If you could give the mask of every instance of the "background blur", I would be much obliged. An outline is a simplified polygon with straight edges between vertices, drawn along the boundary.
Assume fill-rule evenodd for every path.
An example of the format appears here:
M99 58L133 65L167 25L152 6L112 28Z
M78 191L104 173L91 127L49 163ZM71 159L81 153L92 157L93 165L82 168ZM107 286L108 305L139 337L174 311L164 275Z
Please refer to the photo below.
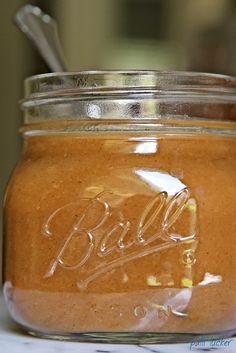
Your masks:
M203 71L236 75L236 0L42 0L35 1L30 2L37 5L57 19L62 43L70 70L97 69L150 69ZM8 177L18 157L20 149L20 137L17 132L21 121L21 116L18 105L18 100L23 97L23 79L30 75L47 72L48 70L30 43L14 26L11 20L15 12L28 1L15 0L11 1L1 1L0 10L0 105L1 109L0 130L0 188L1 202Z

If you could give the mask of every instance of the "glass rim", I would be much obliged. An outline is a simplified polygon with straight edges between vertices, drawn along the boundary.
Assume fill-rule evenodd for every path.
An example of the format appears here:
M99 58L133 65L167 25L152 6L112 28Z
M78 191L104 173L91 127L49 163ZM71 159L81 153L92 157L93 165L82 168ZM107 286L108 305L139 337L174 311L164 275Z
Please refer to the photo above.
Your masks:
M224 75L182 71L166 71L132 70L122 71L105 70L101 71L88 71L53 73L32 76L25 80L25 98L19 102L24 113L24 122L27 124L46 121L90 120L105 121L118 120L147 120L158 121L164 117L168 119L172 117L186 119L198 119L217 120L222 119L236 122L236 77Z
M105 94L114 93L121 91L133 92L168 91L193 91L217 92L223 94L236 94L236 77L227 75L211 73L184 71L139 70L86 70L88 71L68 72L61 72L41 74L32 76L25 79L25 100L48 96L56 96L59 94L66 95L76 93L76 94L101 93Z

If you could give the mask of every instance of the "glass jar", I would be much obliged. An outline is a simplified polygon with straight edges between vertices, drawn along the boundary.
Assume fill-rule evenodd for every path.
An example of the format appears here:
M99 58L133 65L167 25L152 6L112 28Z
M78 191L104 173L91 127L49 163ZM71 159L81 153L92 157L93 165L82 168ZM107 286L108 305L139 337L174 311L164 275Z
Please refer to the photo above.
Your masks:
M6 195L4 217L4 296L12 317L28 332L38 336L85 341L123 342L167 342L190 341L198 336L210 339L229 336L236 333L236 213L236 78L218 75L174 72L152 72L148 71L112 72L106 71L39 75L26 80L26 98L21 104L24 111L24 124L21 130L24 138L23 153L9 183Z

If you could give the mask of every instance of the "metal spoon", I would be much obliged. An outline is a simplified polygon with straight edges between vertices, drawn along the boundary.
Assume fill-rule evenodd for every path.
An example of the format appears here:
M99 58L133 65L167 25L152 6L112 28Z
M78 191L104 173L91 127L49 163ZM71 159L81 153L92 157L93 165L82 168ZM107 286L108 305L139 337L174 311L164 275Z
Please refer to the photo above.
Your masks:
M56 21L52 17L45 13L38 7L30 5L25 5L17 12L14 18L14 21L19 28L34 44L38 50L44 60L50 69L54 72L60 72L67 71L63 53L59 39Z

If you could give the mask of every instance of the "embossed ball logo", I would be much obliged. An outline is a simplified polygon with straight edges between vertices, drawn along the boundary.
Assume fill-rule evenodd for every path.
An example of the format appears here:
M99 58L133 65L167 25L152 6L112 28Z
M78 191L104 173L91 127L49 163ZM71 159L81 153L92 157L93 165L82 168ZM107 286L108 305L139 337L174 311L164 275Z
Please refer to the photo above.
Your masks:
M129 214L121 208L121 198L113 192L105 191L92 198L82 198L75 202L70 203L54 211L43 225L43 234L47 237L58 237L60 232L61 243L49 265L44 277L49 278L55 275L59 267L66 271L77 271L78 277L77 286L82 289L86 287L90 282L128 262L185 243L192 243L196 238L196 227L197 207L195 199L191 197L189 189L184 188L170 197L166 191L160 192L145 202L140 213L135 220L129 218ZM195 262L194 252L191 248L184 251L182 262L188 267Z

